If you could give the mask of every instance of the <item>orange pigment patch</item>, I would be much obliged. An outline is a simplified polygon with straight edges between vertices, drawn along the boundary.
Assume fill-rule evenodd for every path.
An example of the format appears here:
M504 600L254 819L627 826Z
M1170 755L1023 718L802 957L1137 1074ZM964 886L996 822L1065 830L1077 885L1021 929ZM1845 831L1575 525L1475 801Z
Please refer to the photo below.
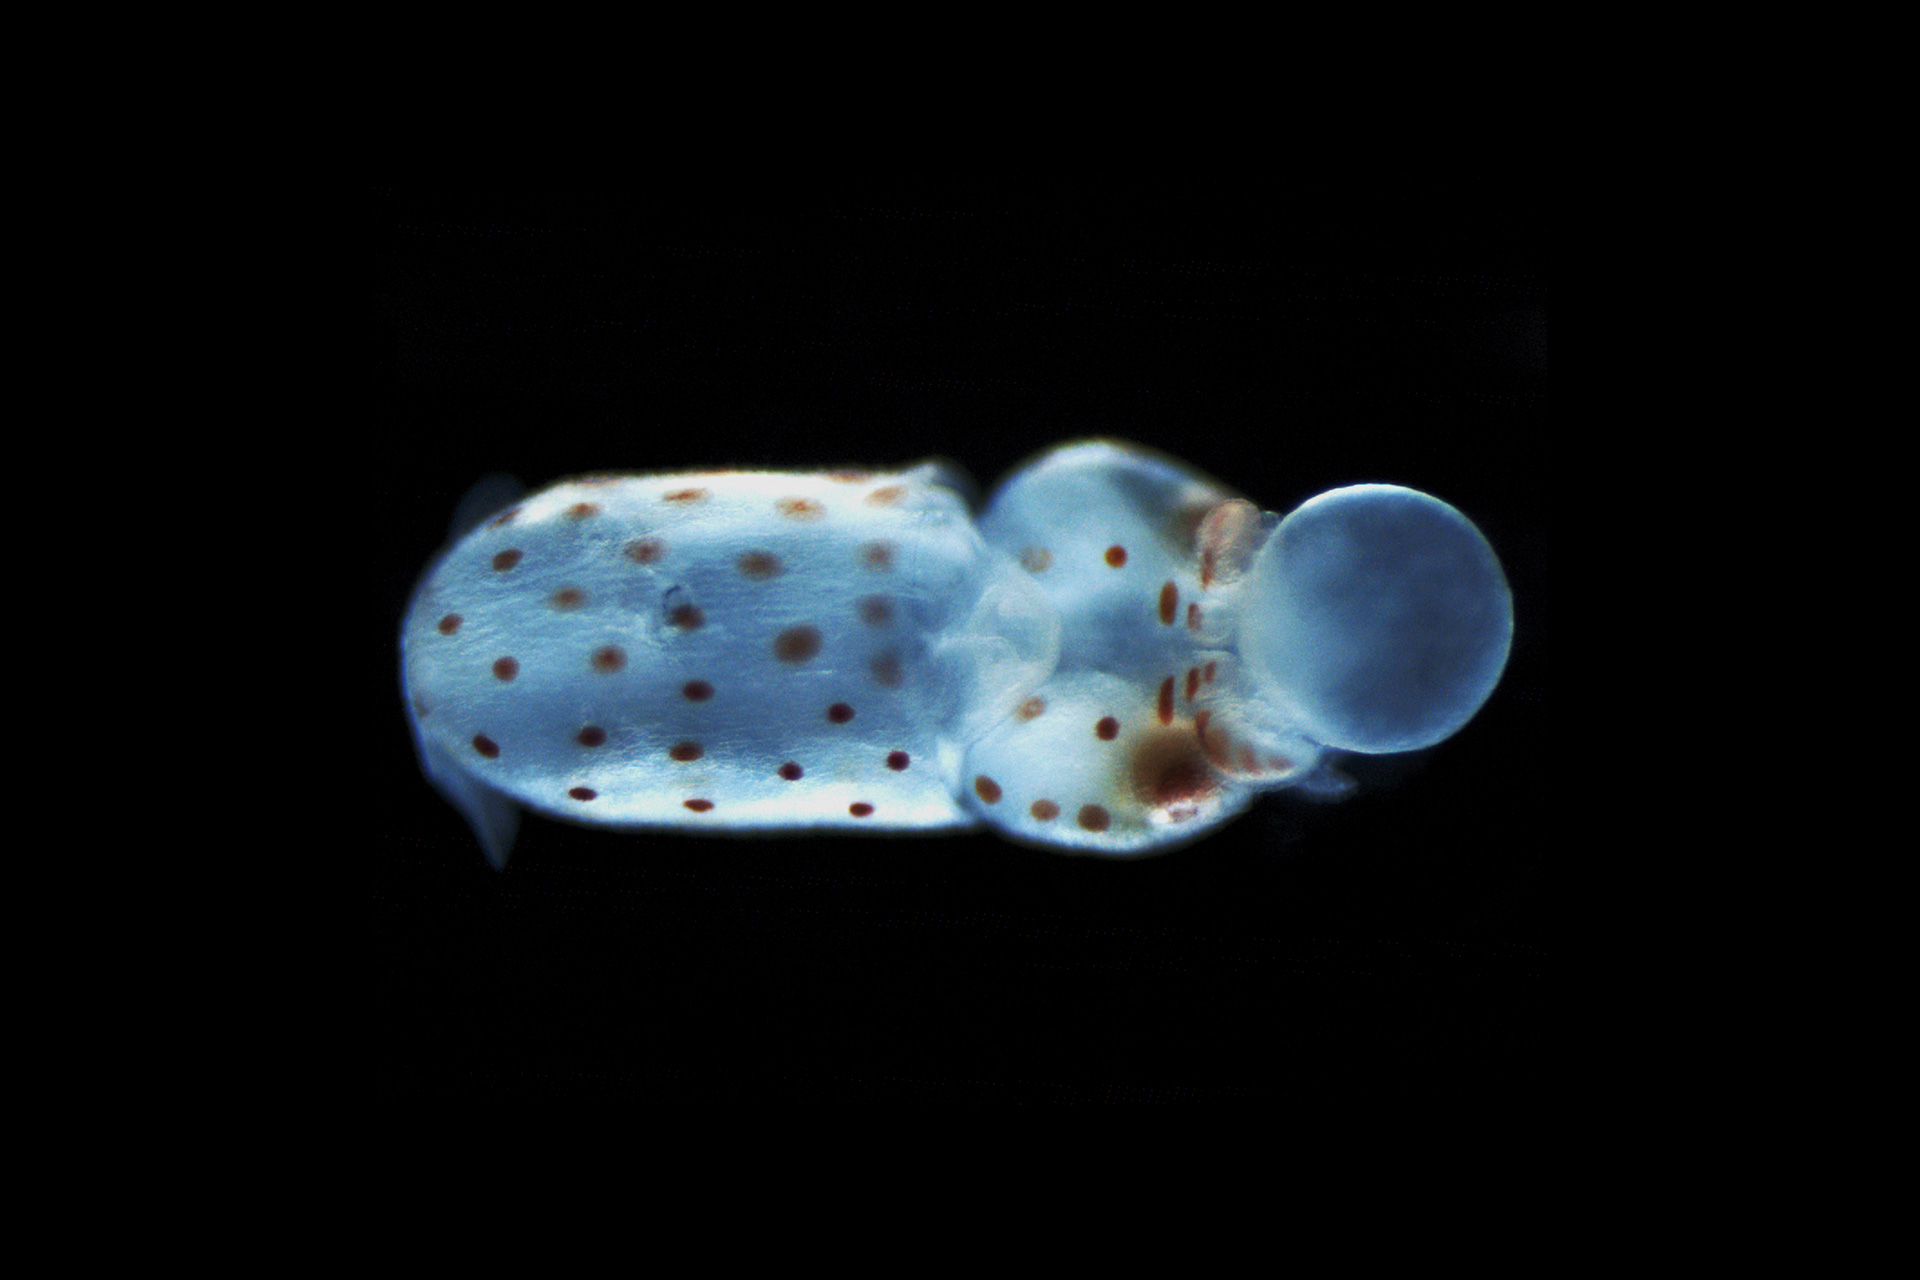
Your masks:
M678 505L690 505L704 501L709 496L707 489L695 487L670 491L662 495L662 501Z
M1163 586L1159 595L1158 606L1160 620L1164 626L1173 623L1177 612L1178 598L1178 590L1176 584L1169 580Z
M799 663L809 660L818 654L822 646L822 635L816 628L802 625L789 628L781 632L775 640L774 649L777 658L784 663Z
M1229 499L1213 508L1207 515L1198 533L1201 553L1201 585L1205 589L1217 581L1237 579L1244 571L1250 559L1260 531L1260 513L1252 504L1240 499Z
M1168 676L1163 682L1160 688L1157 701L1157 717L1163 725L1170 725L1173 718L1175 687L1174 676Z
M1196 805L1217 795L1220 788L1195 735L1180 731L1157 731L1142 738L1131 749L1128 764L1128 780L1133 796L1146 808L1158 810L1175 810Z
M778 500L775 505L779 514L788 519L806 522L821 520L826 514L823 505L811 499L802 497L786 497Z
M756 551L742 554L736 562L737 568L742 575L752 579L763 580L781 575L784 571L783 563L778 556L762 551Z

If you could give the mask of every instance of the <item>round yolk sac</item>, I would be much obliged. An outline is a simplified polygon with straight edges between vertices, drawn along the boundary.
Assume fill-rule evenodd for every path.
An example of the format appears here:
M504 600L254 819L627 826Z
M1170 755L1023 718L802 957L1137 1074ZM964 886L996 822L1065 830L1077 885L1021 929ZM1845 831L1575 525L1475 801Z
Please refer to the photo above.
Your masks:
M1294 716L1303 732L1325 745L1366 753L1414 750L1442 741L1467 722L1491 693L1504 667L1512 632L1512 600L1496 556L1477 528L1456 509L1424 493L1392 485L1359 485L1319 494L1286 517L1256 557L1247 582L1240 647L1263 691Z

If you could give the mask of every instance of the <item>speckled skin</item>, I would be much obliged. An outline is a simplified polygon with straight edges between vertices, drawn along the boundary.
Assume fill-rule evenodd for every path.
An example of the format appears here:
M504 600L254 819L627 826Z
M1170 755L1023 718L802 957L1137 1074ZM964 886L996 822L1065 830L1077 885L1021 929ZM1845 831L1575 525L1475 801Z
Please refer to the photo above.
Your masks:
M1061 617L1062 643L1058 667L1013 716L1002 720L967 753L967 774L994 780L1001 798L977 811L1011 836L1031 842L1111 855L1155 852L1193 838L1244 809L1259 790L1313 779L1321 753L1313 743L1284 729L1284 714L1268 708L1264 731L1255 732L1243 710L1259 700L1240 668L1236 651L1243 570L1271 526L1256 509L1207 477L1158 454L1105 441L1057 448L1017 473L996 494L980 521L984 537L1024 566Z
M962 747L1047 675L1058 651L1058 621L1028 577L982 542L958 496L927 471L878 476L722 473L563 482L486 521L455 545L419 587L403 636L405 681L418 735L463 772L532 809L593 824L723 830L856 826L926 829L965 827L974 820L959 804Z
M403 628L403 683L423 769L473 825L492 861L504 864L521 806L591 825L698 831L944 830L987 822L1013 838L1047 847L1122 856L1164 851L1237 814L1261 788L1339 786L1281 690L1241 658L1246 629L1262 627L1268 599L1247 600L1251 566L1278 521L1173 459L1115 442L1085 442L1045 453L1004 483L976 524L939 465L890 474L721 472L579 479L556 484L461 533L420 583ZM1399 491L1441 510L1478 540L1464 518L1425 496Z

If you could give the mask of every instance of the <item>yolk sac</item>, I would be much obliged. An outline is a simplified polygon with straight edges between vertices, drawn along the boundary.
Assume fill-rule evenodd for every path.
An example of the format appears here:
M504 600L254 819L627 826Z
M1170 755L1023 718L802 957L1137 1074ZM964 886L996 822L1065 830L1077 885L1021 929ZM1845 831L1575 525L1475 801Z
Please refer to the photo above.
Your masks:
M1435 744L1454 733L1476 713L1498 683L1512 635L1512 599L1496 556L1480 532L1456 509L1426 494L1393 485L1359 485L1320 494L1287 516L1259 553L1251 570L1240 648L1263 691L1287 708L1307 735L1323 745L1370 753L1408 751Z

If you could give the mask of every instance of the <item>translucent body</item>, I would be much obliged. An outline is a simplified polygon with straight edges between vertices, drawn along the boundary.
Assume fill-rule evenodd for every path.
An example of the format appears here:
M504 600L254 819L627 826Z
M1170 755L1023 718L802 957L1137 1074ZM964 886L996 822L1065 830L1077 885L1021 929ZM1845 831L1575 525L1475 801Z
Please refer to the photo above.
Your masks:
M1058 643L1058 620L1023 573L984 546L957 495L917 472L875 478L741 473L598 479L560 484L482 523L458 542L420 585L402 638L409 705L430 774L474 781L518 804L572 820L619 826L731 830L874 825L925 830L972 824L959 801L961 749L1052 670ZM475 822L499 859L511 837L490 815Z
M1492 551L1457 511L1414 491L1373 485L1322 495L1280 524L1182 464L1130 446L1097 441L1053 450L1008 479L975 525L945 472L933 465L895 474L702 473L567 481L462 531L421 582L402 632L403 678L418 751L429 778L471 821L491 859L504 863L521 806L586 824L671 830L954 829L983 821L1022 841L1121 856L1172 848L1234 815L1262 788L1329 785L1323 747L1395 751L1436 741L1466 722L1497 681L1510 629L1510 605Z

